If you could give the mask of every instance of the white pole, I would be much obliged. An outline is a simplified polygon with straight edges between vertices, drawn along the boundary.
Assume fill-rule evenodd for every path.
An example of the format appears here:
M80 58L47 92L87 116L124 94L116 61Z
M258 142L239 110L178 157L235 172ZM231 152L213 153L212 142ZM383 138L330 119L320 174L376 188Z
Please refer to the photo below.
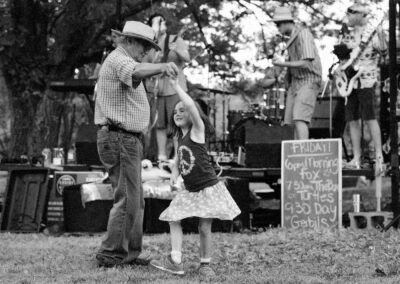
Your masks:
M376 191L376 196L377 202L376 211L379 212L381 211L381 206L382 188L382 174L379 168L380 167L376 167L375 172Z

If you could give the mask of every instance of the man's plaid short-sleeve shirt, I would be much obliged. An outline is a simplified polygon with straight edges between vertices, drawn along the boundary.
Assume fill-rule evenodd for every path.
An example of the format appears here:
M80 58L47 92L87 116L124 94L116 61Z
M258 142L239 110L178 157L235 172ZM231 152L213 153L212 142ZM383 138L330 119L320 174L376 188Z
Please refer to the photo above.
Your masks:
M104 62L101 68L97 85L97 95L95 105L95 124L100 125L111 124L132 132L145 132L149 123L150 113L150 109L145 90L142 81L137 86L132 80L132 75L136 65L138 64L127 52L123 47L118 47L111 52Z

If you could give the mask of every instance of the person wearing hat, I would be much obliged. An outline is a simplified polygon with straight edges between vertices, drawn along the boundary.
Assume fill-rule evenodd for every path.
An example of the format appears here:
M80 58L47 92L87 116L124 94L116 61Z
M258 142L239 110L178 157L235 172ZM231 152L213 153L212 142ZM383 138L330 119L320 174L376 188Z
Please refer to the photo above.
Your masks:
M287 95L286 102L284 120L284 124L294 124L295 128L295 139L309 139L309 126L314 110L321 83L321 76L322 70L320 58L312 34L306 27L295 24L291 11L288 7L277 7L272 20L277 26L280 33L284 36L290 36L287 43L288 61L276 60L272 62L275 66L288 68L287 77L289 88Z
M181 38L180 33L176 34L170 34L167 30L167 22L164 16L158 12L149 16L148 24L151 25L156 34L156 39L161 48L161 51L151 50L144 60L150 62L173 62L178 66L179 70L177 78L179 84L185 92L187 89L187 83L183 70L185 63L190 61L190 57L188 44ZM171 119L174 108L179 99L178 95L167 77L160 75L146 80L146 88L149 93L153 93L156 101L157 115L157 120L155 123L158 153L157 159L159 163L167 162L169 158L168 147L167 130L171 123Z
M134 21L126 21L122 32L113 30L119 37L118 45L106 58L100 70L97 86L97 97L95 103L95 123L99 128L97 135L97 144L99 156L109 176L114 192L114 203L110 213L106 233L96 256L97 261L99 266L108 267L125 264L147 264L150 260L143 257L141 253L142 245L144 203L143 192L141 185L141 163L143 147L142 140L143 132L147 130L150 115L148 102L142 81L145 77L161 74L170 77L177 77L178 67L173 63L164 63L154 64L141 62L144 56L152 49L160 49L155 40L155 33L152 28L140 22Z
M379 57L385 55L387 51L387 41L381 26L377 26L371 25L368 16L370 11L367 5L357 3L350 6L347 10L347 24L348 28L343 35L340 44L344 44L351 50L350 58L355 58L359 53L360 55L358 62L354 62L358 67L361 75L359 76L351 93L347 98L347 103L345 107L345 120L348 122L353 152L353 159L343 165L347 168L360 168L362 156L361 143L362 132L361 131L360 118L365 122L369 129L375 150L375 161L376 169L382 170L383 162L381 135L380 127L376 117L376 87L378 83L379 69L378 67ZM369 40L370 36L376 28L376 34ZM365 46L360 54L361 46ZM340 63L346 63L346 61Z

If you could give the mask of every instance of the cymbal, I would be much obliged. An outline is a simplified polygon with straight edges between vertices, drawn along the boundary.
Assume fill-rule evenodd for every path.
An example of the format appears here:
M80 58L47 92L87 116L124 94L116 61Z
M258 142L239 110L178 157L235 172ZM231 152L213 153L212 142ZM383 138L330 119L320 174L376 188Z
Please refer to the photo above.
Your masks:
M203 91L207 91L218 94L231 95L235 94L234 93L229 91L225 91L217 89L210 88L200 87L195 87L198 89Z

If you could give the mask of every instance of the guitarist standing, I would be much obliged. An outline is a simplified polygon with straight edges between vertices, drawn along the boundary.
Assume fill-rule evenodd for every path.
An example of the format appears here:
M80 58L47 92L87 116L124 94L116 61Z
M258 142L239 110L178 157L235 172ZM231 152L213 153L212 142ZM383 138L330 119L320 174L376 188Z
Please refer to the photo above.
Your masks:
M349 29L347 33L343 35L341 43L346 45L352 52L349 58L354 58L358 56L358 61L354 63L358 66L359 73L348 99L345 109L345 119L349 122L350 136L353 148L353 159L345 165L350 168L360 168L361 156L361 127L359 122L360 118L364 120L368 126L371 132L372 140L374 144L376 157L376 167L381 169L383 161L381 138L381 131L375 114L376 110L375 91L379 72L378 67L378 58L379 54L384 54L387 50L387 42L381 26L373 27L376 31L375 35L371 37L373 31L368 25L368 18L369 10L367 6L362 4L354 4L347 9L347 16Z
M322 70L320 58L311 32L306 28L300 25L296 25L292 16L291 11L288 7L277 7L274 14L273 20L277 26L279 31L282 35L290 37L287 46L289 61L283 61L277 60L272 63L277 67L288 67L287 77L289 88L286 101L284 124L295 124L295 137L300 140L309 138L309 126L314 110L321 83L321 76Z
M178 83L184 91L187 91L186 79L183 70L184 64L190 61L190 57L187 43L179 35L174 35L167 33L166 20L163 15L157 13L150 16L149 20L149 24L156 33L156 40L162 51L151 50L144 61L153 63L168 62L174 62L179 70L177 77ZM150 79L146 80L146 88L149 96L153 95L157 102L156 106L157 110L156 132L158 151L158 163L168 161L167 148L167 129L169 125L175 105L179 100L179 98L171 84L168 77L162 76L157 76Z

